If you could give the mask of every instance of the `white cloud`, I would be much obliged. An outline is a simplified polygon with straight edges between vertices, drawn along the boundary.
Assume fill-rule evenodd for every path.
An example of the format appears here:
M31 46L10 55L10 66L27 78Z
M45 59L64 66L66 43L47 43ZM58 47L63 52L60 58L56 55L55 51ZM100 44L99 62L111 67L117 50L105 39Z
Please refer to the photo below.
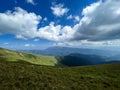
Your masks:
M43 20L43 21L47 21L48 20L46 16Z
M14 9L16 10L12 12L13 11L8 11L5 13L0 13L0 33L5 34L12 34L16 36L16 38L21 39L25 39L32 38L36 37L36 36L38 25L41 19L41 16L37 15L34 13L29 13L21 8L18 7Z
M69 20L69 19L73 19L73 17L74 16L70 15L66 18Z
M28 47L30 46L30 44L26 44L23 46Z
M80 17L78 16L74 16L75 19L78 23L80 21Z
M62 37L65 37L63 36L65 33L66 37L69 36L66 41L64 42L69 42L70 44L70 42L75 42L73 43L77 42L81 44L96 44L100 45L102 44L106 44L106 41L109 45L110 43L117 44L114 42L119 39L120 41L120 14L119 12L120 8L119 3L120 5L120 0L107 0L103 2L101 1L97 2L90 5L83 9L82 14L83 16L80 20L78 24L74 25L74 28L70 27L71 29L69 33L66 33L62 32ZM62 38L63 41L67 39ZM71 32L72 30L72 34L70 34ZM70 35L71 35L73 36L70 37ZM64 28L63 26L62 28Z
M28 47L34 47L34 45L32 44L26 44L23 46Z
M101 41L93 41L81 40L71 41L61 42L57 42L56 45L59 46L79 46L83 45L83 46L87 45L90 46L91 44L91 46L95 45L95 46L108 45L120 45L120 40L118 38L117 40L113 40Z
M78 16L69 15L67 18L68 20L72 19L76 22L79 22L80 21L80 17Z
M27 4L28 3L35 5L35 4L34 0L27 0Z
M112 43L114 44L115 42L119 43L119 42L115 40L120 40L120 11L119 13L120 8L119 3L120 5L120 0L107 0L103 2L101 1L92 4L83 9L82 14L83 15L81 19L77 16L76 20L80 22L72 27L70 26L55 25L55 24L56 23L52 22L48 25L47 26L38 28L38 24L40 23L41 17L42 16L37 15L34 13L29 13L26 11L20 8L16 8L14 12L9 11L5 13L0 13L0 33L3 34L13 34L17 37L16 38L26 39L31 38L40 38L58 42L59 43L64 43L64 42L68 43L72 45L73 43L74 45L77 43L81 44L85 44L85 43L90 45L91 44L108 44ZM53 7L50 8L58 7L58 6L62 8L63 10L63 5L56 5ZM65 14L61 14L57 13L56 15L61 16ZM73 17L75 16L70 16L69 19ZM58 10L58 12L60 11L62 10ZM55 14L54 10L53 11Z
M68 8L64 8L64 5L62 4L59 4L52 6L51 9L54 15L58 17L62 16L68 12L70 10Z
M37 38L33 40L36 42L40 40Z
M40 24L41 16L37 15L34 13L29 13L21 8L17 7L16 9L15 7L15 11L8 11L5 13L0 13L0 33L3 34L11 34L15 35L15 38L20 39L26 40L32 38L41 38L53 41L62 41L67 39L71 37L72 32L73 32L71 27L69 26L62 27L61 25L55 25L54 22L52 22L47 26L39 28L38 27L39 22Z
M61 25L59 25L55 26L54 23L55 22L51 22L48 26L42 27L40 28L38 32L39 32L38 35L39 37L49 40L58 41L60 30L61 32Z
M107 0L104 2L100 1L96 3L94 3L89 6L88 5L85 9L84 8L82 13L83 17L82 19L81 17L80 23L76 25L75 25L73 29L75 29L76 32L74 36L74 40L80 40L95 41L99 41L120 39L120 14L118 14L118 11L120 7L119 4L120 4L120 0Z
M18 36L17 34L15 38L18 39L27 40L27 38L26 38L20 34Z
M60 25L55 25L54 22L52 22L47 26L39 28L38 35L38 37L49 40L54 41L58 41L56 42L68 40L69 38L73 38L72 37L74 33L74 32L70 26L67 26L63 27Z

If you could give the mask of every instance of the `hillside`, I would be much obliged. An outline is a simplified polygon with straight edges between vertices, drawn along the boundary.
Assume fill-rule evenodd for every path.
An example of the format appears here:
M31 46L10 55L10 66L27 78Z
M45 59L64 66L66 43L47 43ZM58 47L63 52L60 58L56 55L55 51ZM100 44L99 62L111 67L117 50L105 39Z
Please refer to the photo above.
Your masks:
M55 66L57 63L57 59L56 61L55 57L51 56L46 56L31 54L29 54L21 52L14 51L1 48L0 49L0 60L4 60L18 62L24 62L33 64L44 65Z
M5 49L1 48L0 49L0 60L3 60L15 62L22 62L27 63L40 65L55 66L79 66L92 65L101 64L115 62L120 62L120 61L114 60L109 62L106 58L101 56L88 54L80 54L76 53L64 56L46 56L34 54L32 54L21 52L10 50Z
M0 60L0 90L120 90L120 63L112 64L100 65L94 66L90 66L72 67L63 67L65 68L57 67L53 67L34 65L24 63L16 62L11 62Z

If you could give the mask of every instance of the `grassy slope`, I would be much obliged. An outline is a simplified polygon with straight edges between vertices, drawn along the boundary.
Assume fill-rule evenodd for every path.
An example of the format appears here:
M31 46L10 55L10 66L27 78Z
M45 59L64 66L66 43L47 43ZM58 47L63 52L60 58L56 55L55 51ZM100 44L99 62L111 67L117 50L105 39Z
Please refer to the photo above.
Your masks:
M55 57L51 56L44 56L29 54L20 52L9 50L1 48L0 49L0 60L14 61L17 62L22 62L22 61L34 64L44 65L55 66L57 63L57 59L56 61Z
M114 64L103 65L91 66L73 67L63 67L65 68L55 67L41 66L28 64L24 63L13 63L1 60L0 61L0 90L120 90L120 63Z

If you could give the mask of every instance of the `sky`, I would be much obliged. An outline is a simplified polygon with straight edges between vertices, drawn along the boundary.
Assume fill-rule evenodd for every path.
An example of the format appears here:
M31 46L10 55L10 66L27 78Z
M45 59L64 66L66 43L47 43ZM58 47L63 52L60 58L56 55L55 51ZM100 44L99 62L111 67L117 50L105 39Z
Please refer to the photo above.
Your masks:
M120 45L120 0L0 0L0 47L2 47L12 49L43 49L48 47L57 46L69 46L73 47L88 46L102 46L104 45L111 46L109 45L118 46Z

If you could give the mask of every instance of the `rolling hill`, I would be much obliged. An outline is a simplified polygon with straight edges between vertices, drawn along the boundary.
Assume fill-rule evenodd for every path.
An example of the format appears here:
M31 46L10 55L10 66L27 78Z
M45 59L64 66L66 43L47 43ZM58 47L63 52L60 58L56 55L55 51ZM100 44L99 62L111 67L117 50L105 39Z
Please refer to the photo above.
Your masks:
M20 62L11 62L0 60L0 90L120 90L120 63L110 64L98 65L94 66L90 66L72 67L55 67L43 66L28 64Z
M14 62L22 62L32 64L42 65L53 66L79 66L92 65L101 64L115 62L113 61L118 62L120 61L114 60L109 62L106 58L101 56L88 54L80 54L76 53L64 56L46 56L34 54L32 54L21 52L10 50L5 49L1 48L0 49L0 60L4 60Z
M23 52L21 52L10 50L5 49L1 48L0 49L0 60L4 60L18 62L24 62L33 64L44 65L54 66L58 63L55 57L53 56L45 56L32 54L28 54Z

